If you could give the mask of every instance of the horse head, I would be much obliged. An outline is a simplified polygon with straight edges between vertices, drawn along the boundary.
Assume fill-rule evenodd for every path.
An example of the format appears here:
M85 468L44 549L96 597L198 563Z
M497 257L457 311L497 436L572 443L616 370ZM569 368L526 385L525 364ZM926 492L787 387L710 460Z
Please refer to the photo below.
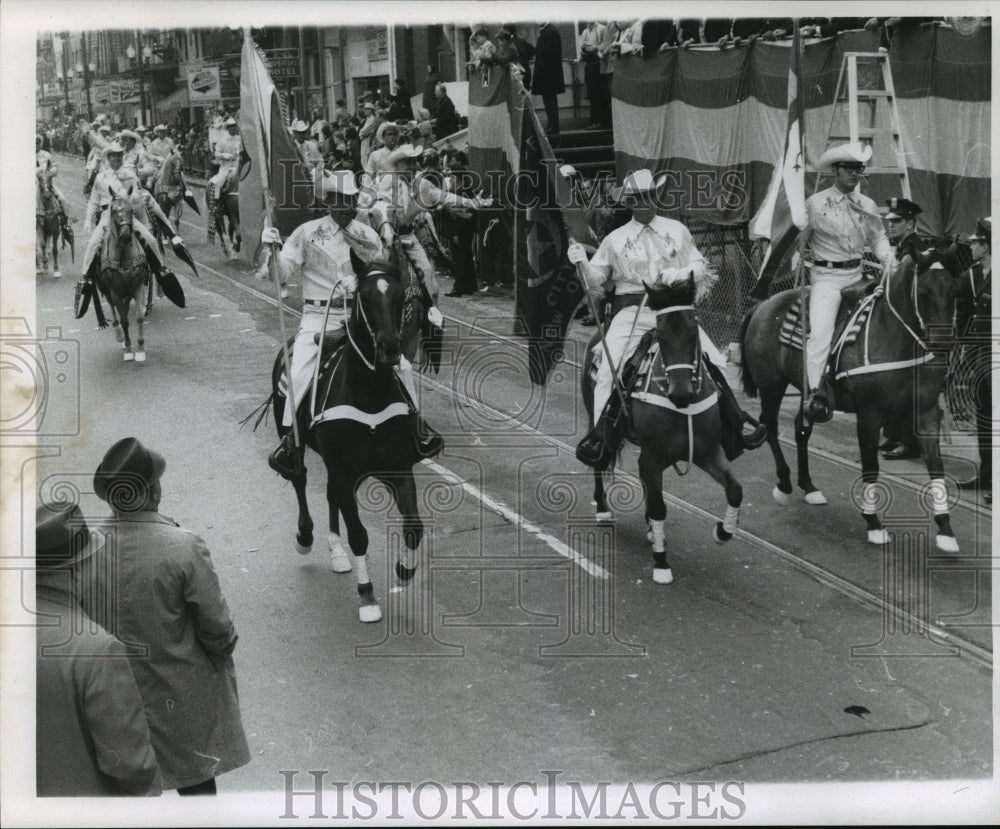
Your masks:
M36 170L36 177L41 194L45 196L52 194L53 190L52 181L54 176L51 170L51 160L47 160L45 166L39 166Z
M689 405L700 390L700 364L701 354L699 330L694 305L697 289L693 273L689 273L685 278L668 283L650 284L644 283L649 307L656 315L655 335L660 349L660 355L667 377L667 397L677 408L684 408Z
M405 294L397 266L390 261L378 260L365 264L352 249L350 253L351 262L358 280L353 311L347 327L357 350L359 342L368 341L372 356L360 355L373 365L398 366L402 355L400 334Z
M923 253L918 253L911 265L913 269L911 295L916 318L922 329L921 333L932 350L946 350L954 340L954 327L953 323L955 300L963 268L957 253L957 245L948 238L937 240L934 247ZM903 269L908 260L904 258Z
M127 191L121 190L116 191L109 187L112 198L109 210L112 230L120 245L130 242L132 235L132 221L134 213L134 206L132 200L133 189L131 185Z

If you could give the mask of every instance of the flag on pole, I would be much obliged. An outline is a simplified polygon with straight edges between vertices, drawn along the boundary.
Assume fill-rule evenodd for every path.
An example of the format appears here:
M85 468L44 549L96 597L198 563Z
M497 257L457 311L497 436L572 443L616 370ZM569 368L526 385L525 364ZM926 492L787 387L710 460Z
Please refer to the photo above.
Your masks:
M313 178L302 164L287 127L284 109L268 68L266 58L253 40L249 29L245 29L241 61L240 88L240 131L244 149L241 157L239 195L241 234L254 248L260 238L265 216L265 193L269 193L271 200L271 222L284 237L305 221L313 218L314 192Z
M515 308L523 333L528 339L529 377L536 385L544 385L553 365L564 346L566 333L573 313L585 296L574 266L566 258L570 236L584 242L589 234L582 209L573 203L570 182L560 171L560 166L544 133L528 94L523 88L512 91L515 96L524 95L517 110L520 115L520 155L517 180L517 199L514 206Z
M751 221L749 230L751 238L765 238L770 242L763 261L757 281L749 294L758 299L766 298L770 284L779 268L790 255L800 231L806 226L805 197L805 165L803 103L801 85L801 46L799 28L795 20L788 84L788 125L782 154L775 167L765 200Z

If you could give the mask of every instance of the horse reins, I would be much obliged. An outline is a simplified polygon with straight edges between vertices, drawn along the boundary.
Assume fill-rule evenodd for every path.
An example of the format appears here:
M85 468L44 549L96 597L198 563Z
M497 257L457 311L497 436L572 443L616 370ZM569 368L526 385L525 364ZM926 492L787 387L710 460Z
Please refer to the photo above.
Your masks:
M694 363L676 363L664 366L665 378L667 382L667 389L663 389L665 394L669 388L669 371L686 368L690 370L692 387L696 396L701 392L701 373L699 369L702 355L702 349L699 335L697 339L697 343L695 352ZM689 453L685 468L682 472L677 462L671 464L679 476L684 476L690 471L690 467L693 462L694 436L693 429L693 415L688 413L687 418ZM657 317L671 313L685 311L696 311L693 304L679 305L658 309L654 312Z

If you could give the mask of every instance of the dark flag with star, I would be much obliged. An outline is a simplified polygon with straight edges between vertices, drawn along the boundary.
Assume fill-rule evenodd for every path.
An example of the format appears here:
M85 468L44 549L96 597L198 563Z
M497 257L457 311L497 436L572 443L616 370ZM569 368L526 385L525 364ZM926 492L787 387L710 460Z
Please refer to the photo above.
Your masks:
M544 386L553 365L561 356L569 323L584 294L574 266L566 258L569 239L588 240L591 235L582 209L573 203L569 178L564 177L528 96L527 104L517 109L520 116L520 152L514 213L515 298L518 332L528 338L530 380Z

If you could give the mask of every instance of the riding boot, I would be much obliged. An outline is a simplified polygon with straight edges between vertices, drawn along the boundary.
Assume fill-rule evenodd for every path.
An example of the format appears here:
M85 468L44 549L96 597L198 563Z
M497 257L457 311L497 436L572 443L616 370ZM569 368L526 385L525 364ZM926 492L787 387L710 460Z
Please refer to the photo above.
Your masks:
M576 457L582 463L598 471L604 471L614 463L622 443L622 402L618 393L612 394L594 426L576 447Z
M293 431L289 431L283 437L279 445L268 457L268 465L286 480L293 481L305 474L306 470L303 464L299 467L299 451L295 444Z
M415 442L418 454L423 458L431 458L437 456L444 448L444 438L426 422L420 415L415 414Z
M760 423L741 408L723 372L706 357L704 361L719 394L719 406L722 423L722 445L728 459L733 460L741 454L744 449L754 450L764 444L767 437L766 426ZM743 433L743 424L748 424L754 427L748 434Z
M831 419L833 413L827 396L822 389L822 383L820 389L815 388L810 389L808 398L805 407L805 411L808 418L815 423L825 423Z

